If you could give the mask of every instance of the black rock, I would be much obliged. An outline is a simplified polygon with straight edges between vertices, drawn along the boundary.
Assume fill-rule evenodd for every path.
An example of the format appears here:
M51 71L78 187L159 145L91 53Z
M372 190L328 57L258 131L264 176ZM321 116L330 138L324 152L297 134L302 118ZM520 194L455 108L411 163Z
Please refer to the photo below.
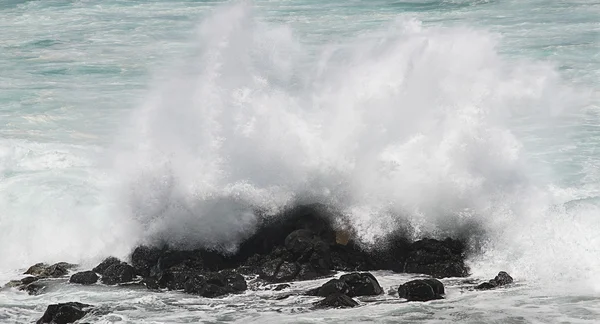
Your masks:
M101 263L91 270L99 274L104 275L105 271L111 266L115 264L120 264L121 262L119 259L111 256L102 261Z
M444 295L445 293L445 289L443 285L443 283L436 279L431 278L427 279L420 279L425 282L431 286L435 294L440 295Z
M438 280L430 281L433 279L427 279L423 280L415 280L407 282L399 286L398 290L398 294L399 298L403 298L409 301L427 301L439 299L443 298L439 292L443 290L443 285Z
M64 262L60 262L52 265L48 265L43 263L39 263L32 266L24 273L29 274L35 276L39 278L58 278L67 275L69 270L77 266L75 265Z
M340 293L335 293L328 296L324 299L314 304L318 308L327 308L331 307L338 308L345 308L358 306L358 303L350 297L344 294Z
M279 267L273 279L273 281L278 282L290 281L294 280L300 271L300 267L297 263L287 262L283 262Z
M346 283L350 289L347 296L353 297L357 296L378 295L383 293L383 290L376 279L372 274L368 273L350 273L352 274L341 275L340 280Z
M20 290L25 290L30 295L41 295L46 288L46 285L40 282L35 282L31 283L21 287L20 286Z
M38 263L28 268L28 270L23 273L26 274L30 274L28 275L38 276L42 274L47 267L49 267L49 265L44 263Z
M135 273L135 269L131 266L125 263L114 263L107 268L104 272L101 279L102 283L108 285L112 285L129 282L133 280Z
M166 288L170 290L179 290L184 289L187 281L191 278L195 277L199 275L203 275L203 272L188 267L184 265L179 265L166 270L161 272L156 281L158 287L162 288Z
M314 289L309 290L306 294L312 296L318 296L325 297L337 293L343 294L347 295L350 290L350 288L345 281L338 279L332 279L321 286Z
M99 278L97 274L93 271L85 271L83 272L79 272L72 275L69 280L70 283L75 283L79 284L88 285L93 284L97 282Z
M307 295L320 296L324 297L334 293L339 293L347 295L351 297L373 295L378 295L384 292L383 290L374 276L369 273L352 273L350 274L343 275L338 279L333 279L327 282L320 287L310 290L306 293Z
M135 269L137 274L143 277L149 276L152 268L157 264L160 257L163 251L162 249L154 248L156 247L138 246L133 252L131 256L131 264Z
M26 285L27 285L36 281L40 279L41 278L33 276L29 276L22 279L21 280L21 284Z
M46 310L42 317L35 324L63 324L72 323L82 318L90 311L93 306L80 303L76 302L71 302L67 303L49 305Z
M283 259L274 259L276 260L271 260L266 262L262 264L258 270L259 277L262 279L269 280L273 280L277 274L279 268L284 261Z
M460 242L451 239L447 239L443 241L439 241L434 239L424 239L414 242L411 246L411 251L408 253L403 271L410 273L414 273L427 274L437 278L454 277L464 277L468 275L468 269L464 263L464 248Z
M300 256L310 251L314 248L315 243L319 240L315 234L311 231L307 229L301 229L294 231L287 236L284 242L286 249L298 256Z
M237 293L245 291L248 288L245 280L241 275L229 270L219 272L210 272L202 274L197 273L189 278L184 285L184 291L187 293L199 295L205 297L211 298L233 293Z
M492 279L485 283L483 283L475 287L475 289L482 290L487 290L506 285L510 284L513 282L513 278L507 273L503 271L502 271L498 273L498 275L493 279Z
M498 285L499 286L505 285L513 283L513 278L506 272L502 271L498 273L498 274L494 279L494 280Z

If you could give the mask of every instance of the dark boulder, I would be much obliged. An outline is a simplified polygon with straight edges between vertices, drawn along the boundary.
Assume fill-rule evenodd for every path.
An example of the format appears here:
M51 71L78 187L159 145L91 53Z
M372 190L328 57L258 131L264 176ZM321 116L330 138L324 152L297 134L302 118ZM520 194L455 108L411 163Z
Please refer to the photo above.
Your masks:
M305 294L312 296L318 296L325 297L336 293L345 294L343 295L349 294L350 288L345 281L338 279L332 279L327 282L321 286L310 290Z
M241 275L229 270L219 272L210 272L202 274L197 273L189 278L184 285L184 291L187 293L199 295L205 297L212 298L222 296L227 294L244 292L247 288L246 280Z
M346 308L358 306L359 304L354 300L350 297L344 294L340 293L335 293L328 296L324 299L314 304L318 308L331 308L329 307L338 308Z
M70 277L69 282L72 283L87 285L93 284L97 282L99 278L97 274L93 271L85 271L83 272L79 272L74 274Z
M157 277L156 283L158 287L162 288L166 288L170 290L180 290L185 288L185 285L188 280L198 275L202 275L203 272L190 268L184 265L178 265L161 272Z
M91 270L99 274L104 275L105 271L111 266L115 264L120 264L121 262L119 259L111 256L105 259L98 265L94 268Z
M43 282L36 281L35 282L22 286L18 289L22 290L27 291L28 294L34 296L42 294L46 288L46 286Z
M368 273L350 273L352 274L341 275L340 280L346 283L350 289L347 296L353 297L357 296L378 295L383 293L383 289L379 284L377 280L372 274Z
M20 281L23 285L27 285L36 281L40 279L41 278L33 276L29 276L20 280Z
M58 278L67 275L69 270L74 268L77 265L64 262L60 262L52 265L48 265L44 263L39 263L32 266L23 274L27 274L35 276L39 278Z
M153 247L139 246L133 252L131 256L131 264L135 269L137 274L143 277L149 276L152 268L156 265L164 250Z
M439 241L434 239L424 239L415 242L411 245L410 250L407 256L404 268L404 272L413 273L427 274L437 278L454 277L464 277L468 275L468 269L464 262L464 246L459 242L451 239L447 239L443 241Z
M498 274L495 278L490 280L475 287L475 289L482 290L487 290L506 285L510 284L513 282L513 278L506 272L502 271L498 273Z
M398 290L398 294L399 298L403 298L409 301L427 301L439 299L443 298L440 293L440 291L444 292L443 284L435 279L426 279L422 280L420 279L407 282L399 286Z
M90 311L93 306L80 303L76 302L68 302L70 303L65 303L49 305L46 310L42 317L35 324L62 324L73 323L78 320L82 318Z
M361 296L376 295L383 293L383 290L374 276L369 273L352 273L343 275L338 279L333 279L327 282L320 287L308 291L306 295L321 296L325 297L333 293L339 293L347 295L351 297Z
M112 285L134 281L133 280L135 273L135 269L131 266L125 263L114 263L107 268L104 272L101 279L102 283L108 285Z

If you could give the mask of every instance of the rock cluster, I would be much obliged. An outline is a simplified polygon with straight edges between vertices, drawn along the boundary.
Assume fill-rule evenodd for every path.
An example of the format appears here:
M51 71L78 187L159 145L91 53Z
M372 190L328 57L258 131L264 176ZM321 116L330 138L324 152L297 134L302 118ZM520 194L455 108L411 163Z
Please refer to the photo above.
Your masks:
M168 289L211 298L245 291L248 287L244 275L255 275L265 283L278 284L277 290L288 288L283 282L314 279L331 275L338 271L351 272L307 292L307 295L324 297L315 307L353 307L359 305L352 297L380 295L384 292L376 278L366 271L383 270L431 275L431 279L414 280L401 285L398 290L399 297L412 301L423 301L439 299L444 295L444 288L441 282L433 278L460 277L468 276L468 269L464 262L466 249L463 242L448 238L444 240L424 239L412 242L399 235L382 242L374 249L365 248L361 243L353 239L352 231L338 226L341 216L322 205L315 204L294 207L274 217L264 217L253 235L242 242L236 254L225 254L207 249L181 250L166 245L150 246L138 246L132 253L128 264L111 256L91 270L73 274L69 279L71 283L89 285L99 281L106 285L118 285L132 283L140 283L151 289ZM32 266L26 273L32 275L13 284L22 287L31 287L32 292L36 289L34 283L40 278L65 276L73 266L65 263L51 265L39 264ZM84 314L86 305L73 303L50 305L47 312L39 322L44 324L48 320L58 322L55 314ZM510 276L501 273L496 278L478 288L494 287L506 284Z
M498 273L498 274L495 278L490 280L475 287L475 289L482 290L487 290L510 284L513 282L513 278L506 272L502 271Z

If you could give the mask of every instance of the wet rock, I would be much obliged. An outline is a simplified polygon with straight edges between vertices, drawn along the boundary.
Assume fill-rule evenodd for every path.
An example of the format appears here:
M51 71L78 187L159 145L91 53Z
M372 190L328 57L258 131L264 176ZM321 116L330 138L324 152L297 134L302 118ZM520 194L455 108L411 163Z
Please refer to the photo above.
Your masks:
M422 280L420 279L407 282L399 286L398 290L398 294L399 298L403 298L409 301L427 301L439 299L443 298L439 292L444 290L442 283L434 279L426 279Z
M49 265L44 263L38 263L34 265L33 265L30 267L28 269L24 274L33 275L33 276L37 276L41 275L46 268L50 266Z
M102 261L101 263L91 270L99 274L104 275L105 271L111 266L115 264L119 264L122 262L119 259L111 256Z
M76 302L68 302L70 303L65 303L49 305L46 310L42 317L35 324L62 324L73 323L78 320L82 318L90 311L93 306Z
M78 284L89 285L93 284L97 282L99 278L97 274L93 271L85 271L83 272L79 272L72 275L69 280L70 283L74 283Z
M41 278L33 276L30 276L23 278L20 280L21 284L26 285L27 285L36 281L40 279Z
M276 286L272 289L275 291L279 291L292 287L288 284L280 284Z
M350 287L346 283L345 281L338 279L332 279L321 286L310 290L305 294L312 296L320 296L325 297L335 293L346 294L350 291Z
M350 273L352 274L341 275L340 280L346 283L350 289L347 295L351 297L359 296L378 295L383 293L383 289L379 284L377 280L372 274L368 273Z
M502 271L498 273L498 275L493 279L492 279L485 283L483 283L475 287L475 289L482 290L487 290L495 288L501 286L507 285L513 283L513 278L506 272Z
M131 264L135 269L137 274L143 277L149 277L151 270L157 263L163 252L163 250L158 248L145 246L138 246L133 252L131 256Z
M340 293L335 293L328 296L324 299L314 304L318 308L327 308L331 307L336 308L346 308L358 306L358 303L350 297L344 294Z
M58 278L67 275L69 270L75 268L77 265L64 262L60 262L52 265L48 265L44 263L39 263L32 266L24 273L31 275L41 278Z
M374 276L369 273L353 273L349 274L343 275L338 279L333 279L327 282L320 287L308 291L306 294L316 296L322 296L324 297L334 293L339 293L347 295L350 297L376 295L383 293L383 290Z
M300 270L300 266L296 263L288 262L283 262L279 267L273 279L276 282L291 281L295 279Z
M450 239L440 241L433 239L424 239L414 242L411 246L411 250L407 256L404 268L404 272L413 273L427 274L437 278L456 277L464 277L468 275L468 269L464 263L464 247L460 242Z
M46 288L46 285L40 282L34 282L29 284L28 284L21 287L18 289L26 291L26 292L30 295L34 296L42 294Z
M192 278L198 275L202 275L204 273L188 267L184 265L178 265L180 266L175 266L162 272L158 277L156 281L158 287L162 288L166 288L170 290L180 290L184 289L187 281ZM146 280L149 282L151 280Z
M129 282L133 280L135 273L135 269L131 266L125 263L114 263L108 267L104 272L101 279L102 283L108 285L112 285Z
M301 229L294 231L287 236L284 242L286 249L296 255L300 256L310 251L314 248L315 243L319 240L315 234L311 231L306 229Z
M184 291L187 293L199 295L205 297L212 298L234 293L244 292L248 288L245 279L240 275L232 271L227 270L219 272L212 272L201 274L196 274L190 277L184 284Z

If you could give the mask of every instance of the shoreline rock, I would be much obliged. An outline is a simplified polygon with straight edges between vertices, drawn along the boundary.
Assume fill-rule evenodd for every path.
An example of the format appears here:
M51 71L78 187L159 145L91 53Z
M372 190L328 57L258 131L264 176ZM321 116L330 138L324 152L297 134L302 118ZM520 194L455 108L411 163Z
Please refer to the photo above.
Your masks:
M507 285L511 284L514 280L513 279L508 273L504 271L500 271L497 276L493 279L489 280L489 281L476 286L475 289L480 290L488 290Z
M70 302L66 303L54 304L48 306L45 312L41 318L35 324L63 324L72 323L82 318L91 311L92 305L83 304L78 302Z
M443 284L439 280L435 279L417 279L405 283L399 286L398 291L398 297L403 298L410 302L413 301L419 301L421 302L442 299L445 292Z

